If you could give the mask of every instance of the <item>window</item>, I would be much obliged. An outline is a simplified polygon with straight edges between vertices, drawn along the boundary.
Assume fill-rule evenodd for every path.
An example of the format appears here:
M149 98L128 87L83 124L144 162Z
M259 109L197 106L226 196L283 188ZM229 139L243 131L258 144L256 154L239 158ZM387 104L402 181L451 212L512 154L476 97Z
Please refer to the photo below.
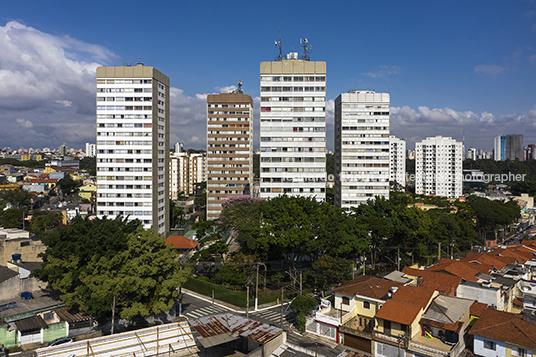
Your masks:
M495 350L495 343L492 341L484 340L484 348L486 349Z
M349 298L347 297L342 297L342 304L345 305L349 305Z
M368 301L363 301L363 308L366 309L370 309L370 302Z

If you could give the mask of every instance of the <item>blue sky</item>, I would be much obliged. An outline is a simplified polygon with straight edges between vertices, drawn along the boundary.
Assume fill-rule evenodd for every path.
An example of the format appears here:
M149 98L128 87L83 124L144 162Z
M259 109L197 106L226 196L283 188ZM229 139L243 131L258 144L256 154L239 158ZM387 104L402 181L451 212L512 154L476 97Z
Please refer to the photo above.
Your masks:
M328 150L333 148L332 101L341 93L353 89L367 89L391 93L391 134L408 138L408 147L427 136L442 135L462 140L462 131L466 131L466 146L491 150L494 135L517 133L525 134L525 144L536 143L536 1L521 0L512 2L458 1L433 2L429 1L202 1L198 2L164 1L157 3L130 1L3 2L0 17L0 125L5 128L0 134L0 147L56 147L63 144L73 147L83 147L85 142L95 142L95 68L99 65L120 65L137 62L139 55L144 64L156 67L170 78L172 88L171 105L171 143L182 141L186 147L205 148L205 94L225 90L241 79L244 83L244 92L259 97L259 62L274 59L278 52L274 44L280 29L284 52L299 50L299 39L307 37L313 48L311 60L327 61L328 133Z

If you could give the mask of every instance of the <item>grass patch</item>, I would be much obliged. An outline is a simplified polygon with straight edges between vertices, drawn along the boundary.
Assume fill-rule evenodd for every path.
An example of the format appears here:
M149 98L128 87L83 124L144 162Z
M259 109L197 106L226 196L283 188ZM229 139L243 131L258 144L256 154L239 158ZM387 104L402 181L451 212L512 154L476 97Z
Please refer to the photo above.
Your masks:
M190 277L184 285L185 288L207 297L212 298L212 291L214 291L214 298L216 299L242 308L246 308L247 299L245 291L237 291L228 289L220 285L197 278L192 278ZM280 292L276 294L265 296L261 296L260 295L258 305L274 302L281 297ZM286 300L293 297L297 294L288 292L283 295ZM254 306L254 298L251 298L249 303L250 307Z

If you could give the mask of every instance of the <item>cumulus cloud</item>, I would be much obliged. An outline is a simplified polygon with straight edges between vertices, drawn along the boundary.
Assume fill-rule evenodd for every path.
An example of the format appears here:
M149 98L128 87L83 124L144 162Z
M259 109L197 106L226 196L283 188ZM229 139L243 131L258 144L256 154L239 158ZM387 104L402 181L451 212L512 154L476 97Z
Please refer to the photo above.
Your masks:
M494 65L479 65L475 66L474 71L478 73L484 73L492 75L497 75L505 71L507 68L502 66Z
M67 100L56 100L55 102L64 106L65 107L70 107L72 104L72 102Z
M536 116L536 108L524 114L511 113L495 115L486 111L480 114L469 111L457 111L451 108L435 108L431 109L425 106L421 106L416 109L405 106L400 107L391 107L391 134L400 137L405 137L408 141L408 147L413 147L414 143L427 137L436 135L449 136L461 141L465 129L466 147L474 146L479 149L491 150L493 146L493 137L501 133L520 133L525 135L525 143L531 143L536 142L536 137L533 133Z
M395 65L390 66L382 65L379 70L365 73L364 74L370 77L375 78L384 78L391 75L399 73L400 69L400 67Z
M29 120L20 118L17 118L16 121L22 128L24 128L28 129L33 127L33 123Z
M236 90L237 90L238 87L234 85L230 85L230 86L219 87L215 87L215 90L219 93L230 93Z

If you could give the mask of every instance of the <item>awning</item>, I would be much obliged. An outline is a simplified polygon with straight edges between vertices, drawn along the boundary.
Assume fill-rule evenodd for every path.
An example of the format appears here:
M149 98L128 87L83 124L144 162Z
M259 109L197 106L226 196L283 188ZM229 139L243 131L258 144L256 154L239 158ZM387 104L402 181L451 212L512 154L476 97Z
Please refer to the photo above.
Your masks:
M48 326L44 320L39 316L34 316L27 318L23 319L14 321L18 331L23 332L41 329L42 328L47 328Z

